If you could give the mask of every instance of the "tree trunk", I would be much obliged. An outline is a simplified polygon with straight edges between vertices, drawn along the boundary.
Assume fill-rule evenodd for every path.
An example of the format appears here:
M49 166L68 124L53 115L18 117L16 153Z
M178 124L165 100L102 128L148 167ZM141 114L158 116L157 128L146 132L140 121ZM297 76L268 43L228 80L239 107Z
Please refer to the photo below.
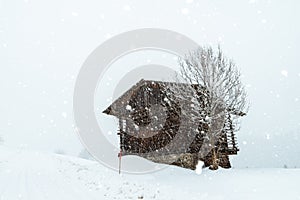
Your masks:
M218 168L218 159L217 155L216 150L214 147L212 150L212 163L210 167L208 168L212 170L217 170Z

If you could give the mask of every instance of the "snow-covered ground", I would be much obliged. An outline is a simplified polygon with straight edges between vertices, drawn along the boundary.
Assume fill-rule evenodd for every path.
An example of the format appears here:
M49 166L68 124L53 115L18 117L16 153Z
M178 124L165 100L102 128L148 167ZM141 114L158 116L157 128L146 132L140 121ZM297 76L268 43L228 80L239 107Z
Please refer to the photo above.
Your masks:
M176 167L169 167L161 171L152 174L140 175L119 174L109 169L94 161L83 160L78 158L52 154L46 154L8 149L4 147L0 147L0 200L12 200L16 199L39 200L47 199L64 200L71 200L84 199L93 200L110 199L160 199L164 200L175 199L187 199L191 200L212 199L235 199L239 200L243 199L300 199L300 192L298 183L300 179L300 169L242 169L220 170L213 172L205 169L202 174L198 175L193 171L183 169Z

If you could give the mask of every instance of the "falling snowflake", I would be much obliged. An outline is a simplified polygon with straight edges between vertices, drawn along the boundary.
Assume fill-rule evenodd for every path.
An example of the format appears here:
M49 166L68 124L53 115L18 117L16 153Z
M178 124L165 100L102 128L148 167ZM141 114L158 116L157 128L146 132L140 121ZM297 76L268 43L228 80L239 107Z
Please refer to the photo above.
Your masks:
M249 3L252 4L257 3L257 0L249 0Z
M67 113L66 112L62 112L62 114L61 114L63 118L67 118Z
M267 24L267 20L266 19L262 19L261 22L265 24L266 22Z
M288 75L288 71L286 70L282 70L281 73L283 76L287 77Z
M79 14L76 12L74 10L71 14L73 15L71 16L77 17Z
M126 108L126 110L132 110L132 107L129 105L127 105Z
M181 11L181 13L185 15L189 14L189 9L187 8L183 8Z
M131 9L132 8L128 5L126 5L122 8L126 11L130 11Z
M196 171L195 169L196 173L197 174L201 174L202 173L202 169L204 164L204 162L199 160L197 166L196 167Z

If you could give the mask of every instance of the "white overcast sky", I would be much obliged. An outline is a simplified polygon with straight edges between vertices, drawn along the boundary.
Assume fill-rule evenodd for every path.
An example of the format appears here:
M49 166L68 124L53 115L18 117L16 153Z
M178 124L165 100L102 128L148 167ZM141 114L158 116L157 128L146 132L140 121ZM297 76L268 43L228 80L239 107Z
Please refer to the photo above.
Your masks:
M73 90L77 75L83 62L94 49L108 38L126 31L141 28L162 28L176 31L185 35L202 45L214 45L220 43L227 56L233 58L241 70L251 104L249 114L242 121L242 126L238 136L241 153L232 160L236 167L281 167L285 164L291 167L300 166L300 63L299 59L300 45L300 1L282 0L219 1L215 0L204 1L190 0L183 1L165 0L150 0L69 1L9 0L0 0L0 133L6 146L52 152L60 148L74 156L83 148L74 132L74 123L72 113L72 100ZM133 58L122 63L135 63L135 58ZM147 61L147 56L138 58ZM121 77L110 75L117 80Z

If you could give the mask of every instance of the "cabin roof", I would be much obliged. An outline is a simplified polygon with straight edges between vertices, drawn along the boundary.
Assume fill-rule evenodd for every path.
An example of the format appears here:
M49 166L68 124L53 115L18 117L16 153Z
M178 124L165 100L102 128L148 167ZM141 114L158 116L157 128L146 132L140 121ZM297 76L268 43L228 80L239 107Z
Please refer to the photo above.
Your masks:
M118 98L108 107L102 112L109 115L112 115L120 118L125 116L123 114L128 113L127 106L128 105L132 95L137 91L143 86L147 85L153 87L157 86L160 87L169 87L167 86L174 87L183 87L185 88L192 87L194 95L197 95L196 92L195 88L200 86L197 84L193 84L193 85L186 83L170 82L147 80L142 79L134 85L124 93ZM242 116L246 115L245 114L245 113L231 109L231 113L235 115ZM201 88L203 92L205 89L202 85Z
M109 115L115 115L113 116L121 117L121 114L127 113L126 108L127 104L128 105L132 95L135 91L139 90L142 86L158 87L177 86L184 87L193 86L191 85L186 83L168 82L161 81L147 80L142 79L134 85L124 93L117 99L107 108L102 112Z

